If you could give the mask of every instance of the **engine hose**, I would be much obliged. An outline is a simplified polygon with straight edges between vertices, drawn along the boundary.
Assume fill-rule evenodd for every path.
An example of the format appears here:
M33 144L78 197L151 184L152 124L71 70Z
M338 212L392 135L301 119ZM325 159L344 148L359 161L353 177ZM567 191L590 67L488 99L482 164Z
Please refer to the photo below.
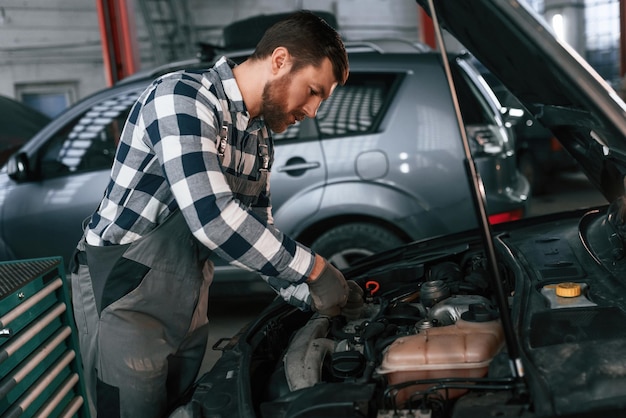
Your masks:
M345 318L341 316L336 316L331 319L331 326L330 331L331 335L337 339L342 340L346 339L350 340L354 339L355 335L354 333L350 333L343 331L343 327L345 326L346 322Z
M398 334L400 335L395 335L389 336L385 338L378 339L375 345L375 352L382 352L383 349L391 344L392 342L401 337L405 336L407 335Z
M377 321L383 318L389 305L389 301L385 299L380 299L380 308L377 313L371 320L373 322Z
M366 364L361 377L355 380L357 384L361 383L366 383L370 381L376 366L376 361L377 359L374 342L373 343L373 338L367 338L364 343L364 355L366 360Z
M326 338L329 327L329 322L327 317L318 317L313 319L298 331L292 338L292 342L283 359L286 379L290 389L292 391L312 386L320 382L323 359L327 352L332 352L334 348L334 341Z
M369 383L371 380L374 371L376 367L376 363L373 361L367 361L361 377L354 381L358 384L362 384Z

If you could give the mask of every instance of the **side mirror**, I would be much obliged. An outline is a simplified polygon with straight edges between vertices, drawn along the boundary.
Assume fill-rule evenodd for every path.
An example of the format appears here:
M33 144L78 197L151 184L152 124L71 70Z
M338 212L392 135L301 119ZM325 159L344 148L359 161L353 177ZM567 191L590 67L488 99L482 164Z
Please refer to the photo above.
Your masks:
M29 162L28 156L23 152L19 152L12 155L7 162L7 173L10 178L18 182L24 181L28 179L30 175L30 171Z

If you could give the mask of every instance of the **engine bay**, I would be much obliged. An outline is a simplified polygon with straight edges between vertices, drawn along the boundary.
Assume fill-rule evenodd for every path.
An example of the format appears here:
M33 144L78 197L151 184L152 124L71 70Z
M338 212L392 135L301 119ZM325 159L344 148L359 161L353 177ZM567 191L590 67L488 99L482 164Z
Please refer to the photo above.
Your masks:
M394 418L399 417L468 418L490 416L509 417L584 416L584 410L592 415L602 408L626 407L626 365L623 354L626 339L626 284L622 278L626 270L625 220L622 202L607 209L576 212L522 222L494 234L501 288L506 296L506 311L524 374L517 376L509 340L481 239L474 232L417 243L371 258L345 275L363 290L362 304L346 306L341 315L332 318L299 310L278 299L228 343L214 369L199 380L192 404L203 411L192 416L213 416L228 410L239 416L258 416L266 418L345 417Z
M476 387L511 390L512 380L507 370L488 370L496 357L502 355L505 340L502 326L485 271L485 259L481 252L464 245L447 249L445 257L437 252L424 256L432 261L367 275L367 279L361 282L363 289L363 304L357 309L346 310L338 317L330 318L315 314L298 328L290 339L266 387L271 388L263 396L261 416L280 416L284 408L308 410L312 417L342 412L342 416L413 417L450 416L454 401ZM290 321L282 318L268 328L277 334ZM351 406L357 392L356 399L362 398L362 405L355 410ZM510 281L506 286L509 293L513 290Z

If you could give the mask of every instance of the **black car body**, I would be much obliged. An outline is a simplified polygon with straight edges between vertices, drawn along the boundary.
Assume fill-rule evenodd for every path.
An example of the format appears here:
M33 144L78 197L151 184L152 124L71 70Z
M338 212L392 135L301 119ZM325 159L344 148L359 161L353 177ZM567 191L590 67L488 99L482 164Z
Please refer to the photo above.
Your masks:
M20 102L9 97L0 96L0 165L4 164L10 156L22 146L41 129L50 122L50 118L36 110Z
M425 240L375 255L345 271L346 277L359 283L364 291L363 309L333 318L301 312L277 300L238 335L218 346L224 352L213 368L198 381L191 399L177 410L178 416L267 417L571 417L624 416L626 408L626 201L624 194L626 174L626 104L573 50L558 41L545 22L523 2L512 0L430 0L437 13L431 13L436 26L446 29L496 75L544 127L548 127L610 204L605 206L543 216L489 227L483 210L480 181L472 177L481 229ZM430 11L426 0L418 2Z

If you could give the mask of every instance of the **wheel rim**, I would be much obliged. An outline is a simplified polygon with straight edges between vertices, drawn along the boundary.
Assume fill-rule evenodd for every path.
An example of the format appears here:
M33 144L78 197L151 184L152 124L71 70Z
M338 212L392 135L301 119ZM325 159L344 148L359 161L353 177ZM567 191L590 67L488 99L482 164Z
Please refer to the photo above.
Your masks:
M330 257L328 259L334 266L341 270L347 268L351 266L357 261L363 258L374 254L374 251L369 250L361 248L352 248L343 250L334 254Z

